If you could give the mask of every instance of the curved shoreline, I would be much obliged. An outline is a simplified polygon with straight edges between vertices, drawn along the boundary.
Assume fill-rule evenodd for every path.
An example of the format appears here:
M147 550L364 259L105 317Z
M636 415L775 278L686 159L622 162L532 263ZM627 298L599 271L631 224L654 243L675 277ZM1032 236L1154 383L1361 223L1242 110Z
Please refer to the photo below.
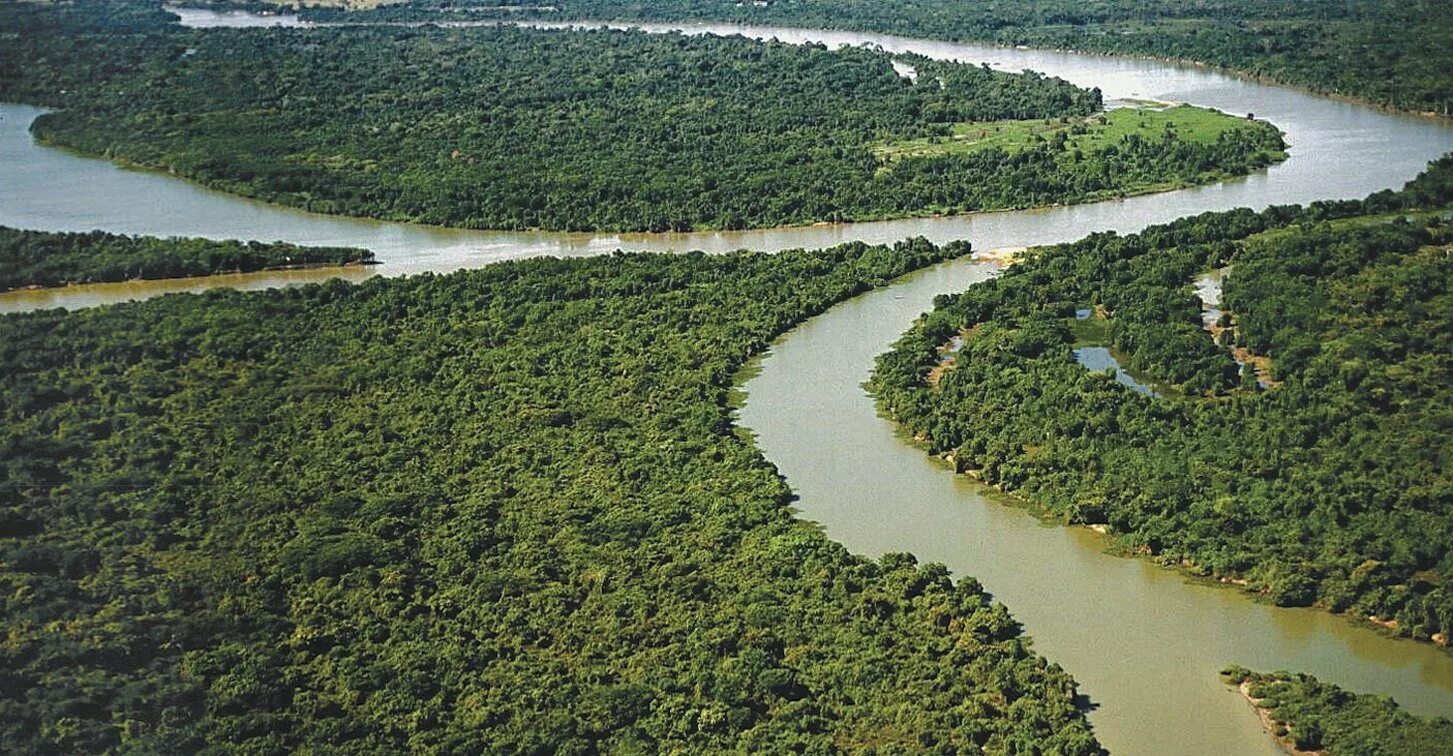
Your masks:
M176 283L183 284L220 277L241 278L252 276L265 276L291 272L306 271L332 272L380 265L383 261L369 260L368 261L295 263L272 266L246 271L240 269L222 270L183 276L140 277L109 281L68 282L57 284L32 284L0 289L0 295L18 292L38 292L95 287Z
M1305 751L1297 748L1289 738L1277 734L1277 729L1282 726L1272 717L1270 708L1263 705L1262 700L1254 698L1250 692L1250 681L1243 681L1236 686L1238 692L1257 714L1262 726L1268 737L1275 741L1282 750L1291 756L1317 756L1321 751Z
M676 19L656 19L626 16L594 17L562 15L555 8L553 14L540 13L534 9L526 9L511 17L463 19L446 19L334 21L303 19L300 10L278 6L284 10L265 17L281 21L271 25L316 28L332 26L398 25L407 26L435 25L444 28L487 25L545 25L718 24L781 27L804 31L823 31L879 35L991 47L1007 51L1028 49L1085 56L1144 61L1223 74L1248 82L1285 88L1313 96L1354 104L1387 113L1425 118L1445 124L1453 123L1453 113L1408 109L1353 94L1329 91L1236 67L1181 57L1097 50L1086 48L1012 44L996 40L948 35L938 36L911 36L903 33L877 30L865 26L801 25L777 19L682 18ZM216 12L211 7L183 3L164 6L170 12ZM283 23L281 19L291 19L293 23ZM249 11L233 11L233 15Z
M1269 164L1244 173L1219 173L1205 176L1203 181L1165 182L1138 187L1094 192L1079 200L973 209L950 209L946 212L922 212L888 213L849 220L820 220L776 225L746 226L738 228L700 227L678 231L654 231L637 229L528 227L513 228L441 224L410 219L317 210L295 204L237 191L229 188L234 182L224 180L204 181L176 172L167 166L135 162L124 158L93 153L35 135L36 144L84 159L102 160L125 170L153 174L188 183L199 188L281 209L335 218L412 226L450 231L579 235L667 236L677 234L739 233L785 231L819 228L845 229L866 224L899 221L927 220L1080 206L1217 185L1262 174L1286 160L1293 145L1289 144ZM27 103L0 102L28 107L42 107ZM54 108L45 112L60 112Z
M885 416L860 386L875 356L895 340L937 293L961 290L992 275L996 266L961 260L843 304L790 332L736 377L744 400L736 420L795 490L800 517L819 523L831 538L866 556L902 550L948 566L956 576L971 575L1013 609L1040 651L1070 671L1097 705L1090 715L1098 737L1114 752L1151 754L1192 750L1190 743L1231 753L1277 753L1251 710L1227 693L1217 674L1227 664L1254 661L1262 667L1306 670L1350 688L1394 695L1407 709L1429 714L1453 712L1453 658L1431 645L1390 637L1323 610L1275 607L1219 582L1106 551L1112 540L1087 528L1068 528L1035 515L1033 503L999 496L927 454Z
M1453 666L1442 652L1375 636L1323 612L1269 608L1227 591L1209 591L1144 561L1108 557L1088 529L1043 527L1022 512L996 504L897 437L860 391L858 371L902 331L936 293L961 290L990 268L962 260L894 283L817 316L773 344L748 388L738 427L757 436L757 446L797 491L800 517L822 523L829 536L861 554L908 550L978 578L1013 608L1040 650L1075 675L1101 707L1090 715L1108 744L1149 753L1174 751L1176 733L1228 752L1268 753L1254 716L1210 674L1211 691L1196 670L1212 659L1217 670L1229 661L1317 671L1357 689L1391 693L1423 711L1453 711ZM1205 209L1357 196L1410 178L1434 150L1453 145L1453 131L1339 107L1279 89L1266 91L1208 74L1186 75L1103 55L1113 66L1043 57L1083 76L1129 76L1116 86L1198 102L1276 104L1293 115L1293 132L1305 135L1291 159L1259 176L1183 192L1049 210L994 213L929 222L864 224L836 229L809 228L787 233L671 235L639 241L627 237L460 233L283 211L164 177L134 174L132 184L196 204L174 206L166 216L139 215L96 203L105 195L66 198L71 206L0 204L0 213L26 214L50 224L119 224L125 231L183 235L198 227L226 237L288 236L301 241L342 239L380 252L386 263L360 275L441 271L533 254L595 254L619 247L652 249L823 246L845 229L865 240L913 235L971 239L982 250L1076 239L1093 230L1127 231ZM35 188L59 195L120 171L107 162L72 157L73 186ZM38 159L39 170L57 164L28 143L12 153L0 134L0 153ZM979 52L934 44L940 54L970 56ZM14 170L18 162L0 160L0 171Z
M1343 142L1363 121L1376 120L1395 126L1386 144L1404 144L1403 152L1418 152L1416 132L1430 130L1425 121L1407 116L1387 116L1330 107L1325 99L1254 85L1195 67L1144 64L1126 56L1074 55L901 38L890 35L805 31L798 29L715 24L635 25L646 31L678 31L691 34L737 34L758 39L775 38L790 44L871 44L890 52L916 53L937 59L990 63L1003 70L1030 68L1085 86L1097 86L1109 100L1155 96L1231 112L1252 110L1284 131L1293 147L1287 160L1253 173L1209 185L1035 210L1002 210L900 220L818 224L799 227L742 231L637 233L482 232L325 215L260 202L187 183L191 190L217 194L208 204L256 203L247 212L279 216L282 228L303 229L302 233L227 229L188 219L181 209L163 225L135 221L55 224L50 218L61 217L50 208L27 207L27 198L18 199L7 214L5 196L0 196L0 221L16 227L46 230L89 230L97 226L138 234L282 239L300 244L329 243L370 248L385 263L375 272L386 275L447 271L507 259L546 254L569 256L615 251L699 249L710 252L824 247L848 241L887 243L918 235L939 243L970 238L982 248L1042 244L1066 238L1049 230L1019 236L999 232L1028 213L1036 214L1047 228L1066 222L1086 231L1121 227L1125 217L1144 213L1147 222L1162 222L1204 210L1328 199L1355 198L1410 178L1432 157L1453 146L1453 139L1406 162L1380 154L1373 164L1360 167L1333 143ZM1307 166L1334 159L1343 172L1311 176ZM1376 177L1392 169L1400 181L1384 183ZM441 260L431 247L448 246L452 256ZM173 181L169 174L144 172L160 181ZM0 303L0 309L16 309L20 303Z
M556 21L541 15L533 18L501 18L491 23L526 25L535 23L586 24L598 23L617 24L717 24L777 26L805 31L826 31L893 36L908 39L921 39L957 44L980 45L1010 51L1026 49L1077 55L1151 62L1218 73L1254 83L1285 88L1313 96L1354 104L1392 114L1420 117L1447 124L1453 123L1453 114L1408 109L1351 94L1320 90L1310 85L1305 85L1239 68L1186 58L1122 52L1108 52L1084 48L1017 45L987 39L950 36L911 36L895 32L880 31L864 27L836 26L802 26L776 20L763 21L695 18L670 21L634 17L586 18ZM365 21L337 22L304 20L299 17L303 26L314 28L330 26L363 25L386 23ZM472 21L414 21L394 23L431 24L456 27L477 22Z
M611 235L632 238L663 238L682 235L791 231L826 228L846 230L856 226L896 221L935 220L1080 206L1217 185L1265 173L1287 159L1287 152L1269 165L1244 174L1222 175L1205 182L1152 187L1137 191L1113 192L1075 202L1054 202L1045 204L939 213L893 215L855 220L820 221L781 225L738 228L704 228L685 231L651 231L604 229L552 229L537 227L520 229L455 226L419 221L319 211L229 190L223 182L206 182L177 173L167 168L89 152L37 136L31 130L34 120L27 128L36 145L81 159L105 162L119 169L179 181L204 191L281 210L335 219L405 226L440 231L515 234L544 234L563 237L588 237ZM36 109L45 114L60 110L29 103L0 100L0 107L11 106Z
M55 138L67 131L44 128L41 119L71 110L25 102L12 103L41 110L27 128L36 144L82 158L104 160L119 167L178 179L211 191L300 212L331 217L461 231L592 235L607 234L653 236L692 234L771 232L823 227L844 228L865 224L936 219L1086 205L1209 186L1260 175L1286 161L1293 146L1284 128L1267 119L1243 119L1230 111L1204 107L1231 122L1253 124L1254 128L1220 126L1225 132L1274 130L1282 138L1280 148L1256 149L1239 158L1248 163L1243 171L1230 171L1215 167L1192 177L1170 177L1083 192L1080 196L1041 203L1017 202L993 206L920 207L906 210L878 210L843 219L798 219L785 223L748 224L737 227L703 225L657 231L649 228L629 227L475 225L444 220L439 222L410 217L384 207L334 208L339 198L300 196L298 192L276 191L228 175L206 178L181 171L163 159L147 163L111 153L113 144L91 151L66 140ZM731 37L709 29L648 29L637 25L624 29L610 21L583 20L572 24L521 21L433 24L441 29L508 27L545 30L567 29L628 31L637 30L648 35L677 33L687 36ZM288 15L264 16L246 12L203 11L192 9L180 24L184 29L198 30L217 28L235 31L251 28L246 24L209 25L207 18L253 18L264 22L296 18ZM255 28L283 28L309 31L378 27L419 27L430 23L364 22L310 23L274 26L263 23ZM936 125L949 127L992 125L999 121L977 121ZM844 149L874 151L872 143L840 146ZM1088 116L1102 119L1113 109L1104 105ZM744 28L739 36L748 39L764 40ZM1012 155L1028 149L988 148ZM891 163L879 157L879 172L889 169ZM1195 140L1183 140L1182 146L1205 146ZM314 202L330 206L322 209L309 205ZM185 9L167 6L174 13Z
M930 438L913 434L888 410L880 407L879 416L892 425L897 436L954 475L981 489L980 495L1007 507L1020 510L1034 517L1046 526L1077 529L1093 533L1103 547L1102 552L1116 557L1137 560L1177 575L1186 582L1220 589L1231 590L1255 603L1274 608L1309 609L1345 621L1347 625L1361 632L1370 632L1387 640L1435 647L1453 659L1453 645L1436 633L1431 639L1399 634L1397 621L1350 611L1334 611L1321 603L1300 607L1282 607L1271 601L1266 590L1252 587L1249 581L1239 576L1197 572L1198 564L1190 560L1162 561L1144 547L1132 548L1120 540L1120 535L1104 524L1069 522L1034 499L1002 488L998 483L985 483L974 469L960 469L952 452L934 454L929 451ZM970 259L999 267L1008 264L974 252ZM743 385L756 375L756 371L739 377ZM875 405L878 398L870 393Z

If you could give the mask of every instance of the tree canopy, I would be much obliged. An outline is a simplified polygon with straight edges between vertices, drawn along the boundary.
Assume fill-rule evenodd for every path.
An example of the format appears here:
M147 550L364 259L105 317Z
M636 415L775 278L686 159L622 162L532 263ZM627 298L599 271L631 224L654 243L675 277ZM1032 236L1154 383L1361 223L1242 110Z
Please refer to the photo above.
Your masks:
M304 10L304 16L321 19L520 18L676 21L698 19L887 33L927 38L1158 57L1213 65L1323 93L1349 96L1400 109L1453 116L1453 16L1438 2L1359 0L1206 0L1190 3L1173 0L1036 0L1032 2L993 2L989 0L945 0L928 4L911 0L655 0L564 0L547 4L482 2L459 0L413 0L361 12L319 8ZM201 1L196 5L277 7L258 0L237 3Z
M327 265L364 264L373 262L373 252L351 248L305 247L281 242L270 243L208 240L197 238L163 238L121 235L97 231L82 233L29 231L0 226L0 291L31 286L50 287L78 283L114 282L127 280L203 276L212 274Z
M1453 198L1453 156L1446 156L1400 193L1385 192L1357 201L1204 214L1127 236L1105 233L1031 253L997 279L945 298L879 361L871 384L885 409L961 469L1045 507L1072 522L1107 525L1126 546L1201 574L1242 581L1281 605L1316 605L1375 619L1401 634L1447 642L1453 622L1453 449L1448 442L1453 402L1453 262L1448 207ZM1160 389L1161 397L1133 392L1104 373L1077 365L1072 349L1087 344L1103 345ZM1192 279L1204 270L1227 267L1223 312L1208 332ZM939 347L959 333L964 342L945 371Z
M72 312L48 311L0 317L0 613L0 750L11 753L259 751L580 753L635 750L1100 753L1066 673L1033 653L1014 619L973 581L898 553L876 561L854 556L793 515L786 483L732 426L727 400L734 369L785 329L839 301L916 268L969 251L963 243L937 248L920 240L885 248L854 244L819 252L608 256L504 263L473 271L250 292L220 290Z
M1304 674L1277 673L1259 673L1234 665L1221 672L1227 683L1239 686L1258 709L1263 710L1277 727L1273 734L1281 741L1303 751L1313 751L1331 756L1424 756L1446 751L1453 740L1453 722L1445 717L1429 718L1413 716L1404 711L1390 698L1351 692Z
M1074 139L1101 110L1100 94L1054 79L877 50L619 30L463 29L376 27L187 30L132 9L118 13L115 28L96 19L111 6L84 0L74 6L0 4L0 96L57 107L36 121L33 132L44 142L167 171L228 191L315 211L474 228L649 231L758 227L913 216L1077 202L1211 181L1260 169L1284 157L1282 137L1272 125L1220 114L1214 138L1197 138L1193 113L1177 110L1178 119L1097 141ZM1058 134L1032 135L1025 144L923 152L888 160L880 147L915 140L949 140L967 124L1008 121L1062 126Z

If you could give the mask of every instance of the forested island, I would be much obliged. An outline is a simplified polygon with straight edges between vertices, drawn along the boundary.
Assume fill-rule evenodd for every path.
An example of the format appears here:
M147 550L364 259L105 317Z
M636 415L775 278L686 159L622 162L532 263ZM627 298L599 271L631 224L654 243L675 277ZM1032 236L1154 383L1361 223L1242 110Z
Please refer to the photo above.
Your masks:
M1076 0L1037 0L1030 2L871 0L563 0L546 4L456 0L413 0L359 13L332 9L306 9L303 16L319 20L500 18L505 19L678 21L707 20L886 33L925 38L1144 56L1208 64L1253 76L1405 110L1453 116L1453 86L1446 76L1453 59L1453 16L1444 4L1433 2L1230 0L1188 3L1171 0L1107 0L1090 4ZM251 0L235 4L223 1L192 3L220 7L278 7L275 3Z
M192 238L162 238L113 234L99 231L80 233L21 230L0 226L0 291L29 287L50 287L84 283L114 282L136 279L171 278L330 265L369 264L375 261L373 252L354 248L308 247L279 242L268 243Z
M1237 687L1260 712L1276 737L1283 745L1302 753L1320 753L1326 756L1422 756L1445 752L1453 741L1453 722L1444 717L1426 718L1413 716L1403 711L1389 698L1350 692L1307 675L1282 673L1259 673L1234 665L1222 672L1225 681Z
M789 329L852 297L971 251L967 241L750 253L538 258L456 273L173 296L91 309L0 316L0 753L778 753L1104 754L1087 714L1116 750L1172 751L1218 702L1241 703L1212 677L1228 647L1319 659L1319 676L1395 693L1411 711L1447 710L1453 621L1453 154L1406 186L1362 199L1214 213L1021 253L998 279L940 299L877 364L869 385L881 409L948 463L1053 520L1095 527L1122 551L1289 606L1317 606L1425 646L1349 631L1319 614L1193 605L1128 581L1100 625L1058 602L1104 575L1056 536L1006 546L1014 525L942 530L943 553L969 575L901 553L906 533L940 535L914 517L966 491L908 457L856 392L864 436L824 407L815 378L864 366L865 351L929 287L988 274L963 260L827 316L803 362L824 372L781 371L791 404L751 391L798 446L775 462L821 461L801 500L732 415L739 368ZM622 231L735 229L1039 207L1206 184L1274 165L1289 149L1273 123L1168 101L1105 109L1100 93L1061 80L878 50L606 29L439 28L416 20L701 18L887 32L1194 60L1406 110L1449 114L1449 18L1436 3L1107 0L1097 3L612 0L522 6L461 0L321 0L356 10L304 9L333 28L185 29L155 0L0 3L0 99L49 108L31 128L40 143L311 211L475 228ZM372 261L366 249L0 229L0 289ZM1446 751L1452 725L1300 674L1224 669L1282 745L1332 754ZM1357 128L1299 130L1351 150L1359 186L1391 185L1442 145L1438 122L1373 114L1237 84L1305 127L1356 112ZM533 255L532 234L465 235L322 221L388 243L416 268L460 265L459 238ZM1182 199L982 221L996 240L1075 220L1138 228ZM1302 197L1349 152L1309 150L1322 156L1208 199ZM1172 93L1170 67L1134 64L1142 90L1195 101L1223 96L1216 76ZM1251 713L1232 709L1191 750L1258 742ZM866 536L800 519L857 504ZM1053 658L1044 658L993 590L1013 600ZM189 0L191 4L273 10L267 0ZM1038 520L993 513L1040 536ZM1211 632L1178 632L1218 613ZM1376 146L1380 128L1409 142Z
M1281 605L1314 605L1367 618L1399 634L1446 644L1453 630L1453 523L1449 510L1453 467L1447 433L1453 398L1453 254L1453 212L1453 156L1446 156L1401 192L1381 192L1366 199L1203 214L1127 236L1101 232L1079 242L1034 250L1000 277L955 296L946 296L878 363L871 384L882 408L957 467L1063 518L1108 529L1125 547L1205 576L1240 582ZM1091 344L1109 348L1159 386L1161 396L1139 393L1077 363L1073 349ZM1224 310L1207 329L1204 305L1190 284L1202 272L1226 267Z
M0 5L0 97L55 107L32 128L42 142L172 173L224 190L313 211L473 228L642 231L748 228L931 215L1079 202L1205 183L1258 170L1286 157L1282 137L1274 125L1191 107L1104 114L1099 93L1053 79L876 50L618 30L460 29L379 27L187 30L141 8L80 1L72 6ZM897 149L922 144L951 144L953 149ZM1024 139L995 140L1006 129Z
M853 555L792 514L786 483L731 424L728 397L733 369L790 326L912 269L969 252L966 243L938 248L920 240L887 248L854 244L818 252L612 256L503 263L474 271L251 292L220 290L72 312L45 311L0 318L0 610L8 637L0 652L0 750L10 753L261 751L475 752L728 751L1102 752L1077 706L1074 681L1033 652L1014 619L972 580L899 554L873 561Z

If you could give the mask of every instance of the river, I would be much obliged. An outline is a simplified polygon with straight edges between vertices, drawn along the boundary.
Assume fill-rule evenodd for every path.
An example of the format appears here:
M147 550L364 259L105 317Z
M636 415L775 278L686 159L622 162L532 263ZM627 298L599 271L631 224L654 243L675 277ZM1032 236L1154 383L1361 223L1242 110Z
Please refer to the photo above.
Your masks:
M1005 505L895 434L860 387L873 361L939 293L961 290L994 274L991 265L956 260L833 308L778 340L743 387L748 395L739 419L797 492L799 512L859 554L909 551L981 580L1025 625L1039 650L1074 674L1096 707L1089 715L1101 740L1116 753L1277 753L1248 705L1215 677L1224 664L1305 671L1356 690L1389 694L1416 713L1453 715L1453 658L1430 645L1391 639L1317 610L1277 608L1253 602L1236 590L1191 581L1144 561L1105 555L1106 539L1085 529L1046 526L1025 510ZM737 33L786 41L873 45L940 58L989 63L1004 70L1032 69L1102 89L1107 99L1152 98L1253 113L1283 128L1291 145L1290 159L1261 173L1212 186L1073 207L803 228L691 234L573 234L458 231L312 215L212 192L161 174L126 169L33 144L26 128L40 110L0 104L0 224L26 228L242 238L368 247L384 264L341 274L348 277L452 270L532 255L585 255L618 249L653 250L820 247L852 240L888 242L919 234L935 241L969 238L980 250L1069 241L1096 230L1128 232L1200 211L1356 197L1400 185L1453 145L1453 126L1322 98L1200 69L1141 60L913 40L881 35L703 24L688 26L691 33ZM303 271L184 281L140 282L0 295L0 311L87 306L215 285L257 288L335 275L337 271ZM192 26L250 25L233 14L213 24L208 11L187 11ZM676 25L640 25L657 32Z

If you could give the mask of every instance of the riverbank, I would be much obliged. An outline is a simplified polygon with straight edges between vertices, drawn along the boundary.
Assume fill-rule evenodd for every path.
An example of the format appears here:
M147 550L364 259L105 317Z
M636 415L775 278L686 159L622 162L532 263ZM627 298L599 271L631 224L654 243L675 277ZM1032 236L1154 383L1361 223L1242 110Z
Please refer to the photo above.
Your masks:
M1002 49L1044 49L1200 68L1238 77L1356 101L1367 106L1447 118L1449 103L1434 96L1399 98L1399 93L1420 93L1438 84L1439 63L1447 60L1447 27L1435 12L1409 13L1389 12L1330 17L1325 14L1278 13L1272 25L1258 13L1221 9L1214 17L1176 12L1174 21L1146 16L1141 8L1126 16L1127 4L1110 4L1086 15L1078 6L1043 9L1036 27L1035 15L981 8L948 9L927 15L911 4L850 4L829 9L825 3L802 3L708 8L647 9L612 0L588 0L535 13L533 17L557 23L610 17L619 23L710 23L761 24L895 34L996 46ZM1323 71L1322 61L1347 59L1371 44L1402 48L1369 66L1363 61L1351 62L1336 80ZM353 15L376 18L440 18L426 9L396 9L382 13ZM1313 38L1296 33L1301 24L1311 24L1320 32ZM1405 98L1415 104L1397 108L1392 103ZM312 13L319 20L346 16ZM1045 13L1060 19L1052 25L1044 21Z
M79 232L37 231L0 226L0 291L32 291L73 286L144 281L162 281L222 275L327 268L353 268L379 264L372 252L360 248L303 246L286 243L126 235L101 231Z
M188 286L209 280L224 281L241 281L253 276L261 278L271 274L308 271L321 274L319 279L330 278L332 272L381 265L382 261L362 261L337 264L324 262L270 266L250 270L234 269L225 269L191 275L146 277L139 277L110 281L69 282L43 285L33 284L0 289L0 294L20 292L49 292L57 290L94 291L96 287L114 286L127 287L166 286L170 284Z
M1029 49L1040 49L1060 53L1118 59L1142 60L1180 67L1214 72L1247 82L1287 89L1305 94L1371 109L1390 114L1423 118L1443 124L1453 124L1453 113L1439 113L1435 111L1406 109L1355 95L1327 91L1243 69L1230 67L1184 58L1127 53L1114 53L1070 47L1033 47ZM1001 49L1027 49L1023 46L999 45ZM948 41L994 44L969 39Z
M1287 753L1297 756L1357 756L1375 753L1384 756L1425 756L1446 751L1453 734L1453 722L1446 718L1425 718L1408 714L1393 700L1345 689L1308 675L1283 672L1260 673L1232 664L1220 673L1221 679L1235 690L1257 713L1267 734Z
M959 290L998 273L994 266L958 262L919 274L893 288L841 304L774 343L742 390L747 398L737 420L794 488L801 517L820 523L830 537L865 555L907 550L977 579L1015 611L1035 637L1036 648L1074 673L1094 707L1089 716L1102 742L1114 753L1159 754L1211 748L1235 754L1275 753L1253 713L1219 683L1215 673L1234 660L1271 668L1306 669L1348 685L1390 693L1422 713L1453 712L1453 663L1439 650L1365 631L1336 615L1257 602L1223 584L1106 552L1114 541L1087 528L1068 528L1013 495L991 492L966 476L953 475L948 461L927 455L899 426L884 419L860 386L873 359L940 293Z
M466 25L533 24L588 27L601 24L631 25L638 24L688 27L701 24L715 24L746 27L769 25L808 31L835 31L911 38L899 31L883 31L866 24L855 25L836 23L834 19L823 18L821 24L801 25L779 18L648 18L642 15L572 15L557 6L542 8L514 7L494 9L509 15L488 19L458 20L461 11L456 10L452 19L417 10L392 9L390 13L409 12L418 17L413 21L364 20L358 21L302 20L299 15L282 11L265 15L271 24L300 25L312 27L379 24L436 24L447 27ZM1453 113L1401 108L1366 97L1331 91L1241 68L1183 57L1127 52L1113 52L1073 46L1012 44L986 38L948 34L937 35L918 33L917 38L976 45L1008 52L1031 49L1083 56L1145 61L1212 72L1259 84L1275 86L1394 114L1421 117L1453 124ZM244 25L235 15L216 11L204 6L194 9L183 5L166 7L183 15L183 25ZM362 15L378 19L378 14L352 13L355 19ZM214 18L212 14L233 15L231 19Z
M1251 681L1245 680L1236 685L1236 689L1248 704L1256 711L1265 732L1270 737L1290 756L1324 756L1324 752L1319 750L1303 750L1297 747L1295 741L1289 737L1286 727L1272 716L1272 710L1269 706L1265 705L1263 700L1253 697L1250 691Z
M880 358L870 388L896 421L931 443L931 451L955 454L955 469L1036 500L1066 522L1103 523L1120 532L1124 545L1161 563L1217 580L1246 581L1246 589L1278 605L1321 608L1421 641L1447 636L1443 575L1435 566L1448 549L1447 522L1418 495L1421 485L1436 486L1442 472L1405 439L1436 438L1437 409L1449 383L1439 371L1440 339L1420 340L1411 333L1441 334L1443 246L1449 238L1438 209L1446 207L1451 158L1445 156L1398 194L1377 194L1358 204L1203 215L1127 237L1101 235L1038 251L1030 264L1014 267L995 282L935 300L935 307ZM1192 399L1149 403L1074 370L1062 358L1069 349L1085 364L1070 307L1103 302L1116 312L1116 342L1142 367ZM1206 266L1234 263L1238 273L1227 282L1226 302L1238 318L1237 342L1275 356L1282 383L1275 391L1259 390L1223 347L1198 328L1208 317L1205 300L1188 299L1183 284ZM1319 380L1349 342L1373 347L1389 357L1344 381ZM1350 305L1397 276L1422 276L1431 284L1395 304ZM936 350L949 335L976 325L984 330L953 372L942 372ZM1386 558L1346 543L1350 532L1427 553L1424 563ZM1307 427L1332 405L1341 422L1361 428L1355 439L1321 433L1288 438L1287 428ZM1375 510L1336 492L1353 489L1379 491ZM1377 407L1382 390L1406 398L1393 409L1357 412L1346 408ZM1403 516L1420 520L1419 537L1393 524ZM1299 535L1289 538L1284 523L1297 523Z
M1106 555L1104 539L1084 528L1047 527L1037 518L984 497L983 490L895 437L860 388L870 364L939 294L962 291L993 268L962 261L919 274L890 288L839 305L772 344L760 376L749 383L739 426L755 432L763 452L792 486L801 516L821 524L828 536L865 555L910 551L981 580L1033 634L1035 649L1074 674L1095 708L1090 714L1098 735L1115 753L1152 755L1199 750L1244 754L1273 753L1253 713L1215 679L1220 667L1237 660L1268 669L1306 669L1354 688L1392 695L1420 714L1453 713L1448 659L1436 649L1372 634L1328 613L1274 607L1150 564ZM1400 184L1453 143L1447 127L1230 79L1217 74L1135 61L787 29L716 30L779 37L799 43L872 44L929 55L1038 70L1104 89L1107 98L1145 96L1256 114L1285 128L1295 147L1288 160L1257 176L1181 191L1064 208L775 231L686 234L552 234L465 232L308 214L214 193L163 175L131 172L36 146L23 128L37 111L0 105L0 222L21 227L78 230L99 227L131 233L281 239L301 243L367 247L385 264L347 272L350 277L454 271L522 257L608 254L614 250L706 250L821 248L851 240L970 239L982 250L1068 242L1100 230L1123 233L1205 211L1361 196ZM89 306L158 294L129 288L71 300L0 300L0 307ZM314 274L306 271L244 283L250 287L281 286ZM196 289L234 284L208 280Z
M1269 155L1268 164L1246 172L1212 172L1192 181L1163 181L1125 188L1095 191L1073 200L1007 204L987 207L933 208L913 211L858 214L847 219L811 220L773 225L746 225L727 227L696 225L690 228L665 231L640 228L555 228L547 226L508 228L438 222L393 214L372 214L335 211L306 202L293 202L284 197L253 192L237 182L225 180L205 180L179 172L172 166L141 162L121 156L101 154L60 142L42 135L36 135L36 144L82 158L104 160L126 170L169 177L209 190L283 209L333 217L451 231L573 235L578 236L612 234L628 237L646 235L668 236L679 235L697 236L723 233L788 232L810 229L831 229L851 233L854 226L900 221L937 220L1080 206L1219 185L1226 182L1261 175L1287 159L1289 152L1280 150Z

